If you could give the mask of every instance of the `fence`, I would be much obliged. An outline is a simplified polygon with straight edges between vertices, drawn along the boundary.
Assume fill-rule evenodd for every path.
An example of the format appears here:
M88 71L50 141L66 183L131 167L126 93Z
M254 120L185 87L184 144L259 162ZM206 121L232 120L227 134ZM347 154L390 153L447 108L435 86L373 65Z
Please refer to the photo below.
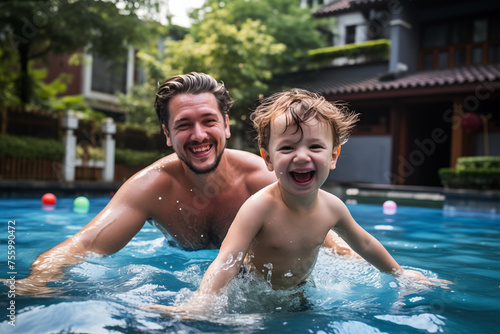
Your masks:
M64 132L62 125L63 113L53 113L46 111L26 112L16 108L8 108L4 107L1 112L0 125L1 133L16 136L27 136L48 139L62 140ZM25 159L0 158L0 179L62 180L62 162ZM165 137L159 133L150 137L144 130L119 128L115 135L116 147L144 151L159 151L165 149ZM78 127L74 132L78 145L94 147L100 147L104 138L103 134L99 127L100 123L92 120L79 120ZM75 167L75 180L92 181L101 180L102 168L87 166L84 160L84 165ZM115 164L114 182L123 182L142 168Z

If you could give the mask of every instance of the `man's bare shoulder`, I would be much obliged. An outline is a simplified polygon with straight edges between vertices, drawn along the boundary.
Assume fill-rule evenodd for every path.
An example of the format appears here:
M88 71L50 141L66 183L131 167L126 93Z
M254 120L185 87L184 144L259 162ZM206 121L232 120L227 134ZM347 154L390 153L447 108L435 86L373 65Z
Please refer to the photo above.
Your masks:
M246 151L234 149L226 149L226 153L227 153L231 163L234 164L240 164L242 168L250 170L267 170L263 159L259 156L253 153Z
M233 170L238 172L241 176L245 178L245 182L252 193L253 193L270 184L276 181L276 177L274 172L269 172L264 161L261 157L253 153L245 151L232 149L226 149L228 156L228 160Z
M138 195L142 194L142 190L151 192L152 189L161 188L165 189L175 181L181 179L180 175L183 171L181 162L175 153L174 153L160 159L148 166L144 168L132 176L122 187L130 190L134 192Z

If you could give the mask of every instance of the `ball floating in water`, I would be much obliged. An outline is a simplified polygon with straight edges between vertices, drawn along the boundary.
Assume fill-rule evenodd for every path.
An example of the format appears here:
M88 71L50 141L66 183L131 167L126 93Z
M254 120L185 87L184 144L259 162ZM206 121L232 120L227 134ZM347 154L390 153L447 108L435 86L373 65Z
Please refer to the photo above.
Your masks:
M383 202L383 213L387 215L393 215L396 213L397 209L397 205L394 201L390 200Z
M55 195L51 193L47 193L42 196L41 201L43 205L51 205L51 206L55 205L57 200Z
M86 213L89 211L89 207L90 203L88 199L87 198L83 196L76 197L73 203L73 208L75 212L82 213Z

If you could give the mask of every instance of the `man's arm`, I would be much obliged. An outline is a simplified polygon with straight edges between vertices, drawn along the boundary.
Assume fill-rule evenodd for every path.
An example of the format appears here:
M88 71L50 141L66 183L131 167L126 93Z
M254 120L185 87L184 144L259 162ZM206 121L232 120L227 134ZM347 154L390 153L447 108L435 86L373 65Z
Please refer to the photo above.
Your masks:
M52 290L45 287L48 282L60 279L63 275L63 270L65 266L77 263L84 260L84 257L90 253L95 253L105 255L115 253L125 246L142 227L147 219L147 214L140 206L141 201L136 191L131 193L133 187L125 184L115 195L104 209L81 230L73 236L37 257L31 266L31 273L27 278L16 281L16 290L21 294L43 294Z

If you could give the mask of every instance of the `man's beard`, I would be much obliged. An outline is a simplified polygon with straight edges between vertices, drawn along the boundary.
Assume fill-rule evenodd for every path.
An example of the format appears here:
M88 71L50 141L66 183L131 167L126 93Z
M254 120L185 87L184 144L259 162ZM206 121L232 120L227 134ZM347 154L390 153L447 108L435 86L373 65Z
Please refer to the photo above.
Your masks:
M180 160L194 173L199 175L211 173L216 170L221 160L224 149L223 150L216 158L213 164L209 166L202 169L203 168L198 168L184 157L179 156Z

